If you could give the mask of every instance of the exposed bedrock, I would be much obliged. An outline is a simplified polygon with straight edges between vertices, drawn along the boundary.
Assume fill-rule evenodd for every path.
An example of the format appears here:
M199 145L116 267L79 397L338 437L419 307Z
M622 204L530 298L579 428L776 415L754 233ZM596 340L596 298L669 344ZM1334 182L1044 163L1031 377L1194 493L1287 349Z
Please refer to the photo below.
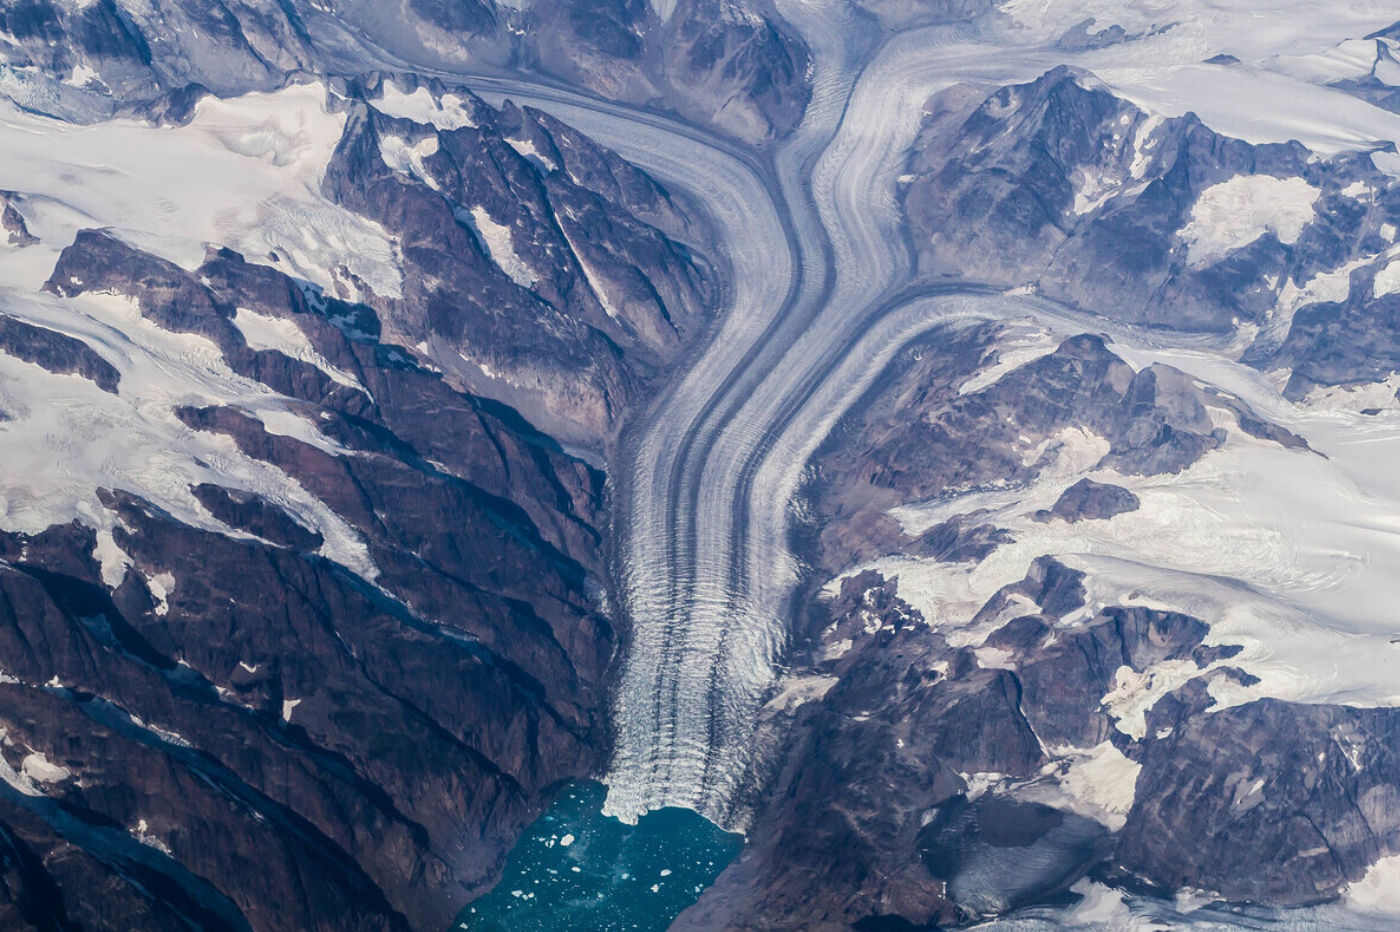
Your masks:
M714 271L698 249L712 249L714 231L651 178L581 134L538 111L507 105L498 112L460 88L450 92L464 116L449 130L386 115L367 103L350 102L346 127L322 184L328 198L382 225L395 239L403 272L403 294L376 299L383 325L394 340L442 370L454 385L507 401L552 435L597 449L615 435L624 413L707 328L719 295ZM450 93L439 85L418 92ZM368 93L386 93L382 83Z
M304 74L330 76L364 73L378 67L462 74L516 64L568 81L603 97L637 105L665 105L686 118L749 142L768 142L788 134L800 121L809 97L807 48L767 0L679 0L664 18L646 0L617 0L588 4L543 0L527 4L489 0L288 0L276 3L229 0L195 6L164 0L143 4L104 0L74 5L60 0L26 0L0 12L0 26L12 39L1 56L16 72L13 97L36 110L85 123L128 112L156 119L183 119L191 99L206 93L228 96L273 89Z
M808 83L809 53L801 38L778 16L770 0L677 0L666 18L657 17L658 5L641 0L612 0L588 6L554 0L534 4L523 16L530 32L527 55L542 70L611 98L641 103L662 99L683 117L747 141L764 143L787 136L800 122L811 93Z
M378 314L217 248L191 273L105 234L87 230L63 252L48 287L61 301L129 302L149 325L210 344L235 376L228 403L190 404L173 412L190 430L224 438L225 450L287 477L328 510L314 513L210 467L210 481L158 492L197 501L203 527L120 488L99 492L112 529L98 533L78 522L0 538L0 687L10 693L3 720L5 868L14 881L0 913L7 925L67 928L93 913L89 891L102 890L107 924L160 929L181 921L201 928L394 929L445 927L464 901L493 882L507 850L559 781L599 772L607 752L605 675L615 650L614 632L601 607L603 478L504 405L457 390L405 348L387 342ZM20 327L5 337L57 372L97 354L78 341ZM288 421L239 405L279 398ZM334 562L362 546L365 566Z
M0 350L22 360L41 366L51 372L78 375L92 381L105 391L116 394L120 378L120 372L83 342L63 334L30 324L0 313Z
M1209 628L1197 618L1131 606L1106 607L1089 620L1066 626L1083 602L1073 591L1076 574L1047 559L1010 595L1041 600L1041 614L1012 618L977 649L952 647L896 594L897 582L869 573L845 579L820 642L822 653L768 704L764 727L785 734L781 768L740 859L683 919L679 928L829 929L956 924L1059 898L1086 872L1109 882L1145 883L1166 895L1187 887L1246 903L1296 906L1334 898L1379 858L1400 850L1400 828L1393 817L1398 715L1394 712L1263 700L1220 710L1209 692L1215 682L1250 683L1250 676L1228 665L1238 647L1202 645ZM1158 702L1137 739L1122 731L1109 696L1123 677L1161 669L1183 663L1196 673ZM1125 779L1113 801L1093 781ZM995 617L1008 597L1000 594L983 611Z
M1391 708L1363 709L1334 705L1302 705L1266 699L1204 715L1192 715L1189 703L1161 703L1149 718L1149 728L1167 735L1146 745L1134 804L1118 842L1114 867L1152 880L1167 889L1190 887L1219 891L1226 899L1294 906L1331 900L1360 878L1377 859L1400 851L1400 819L1397 808L1400 780L1400 712Z
M820 531L827 569L837 573L852 561L902 550L964 560L986 555L999 532L979 525L975 511L923 532L918 541L911 541L885 511L893 506L982 490L1025 488L1068 455L1076 438L1093 435L1104 445L1087 465L1114 469L1129 476L1180 472L1226 441L1226 433L1216 425L1208 409L1229 411L1243 432L1301 450L1303 440L1262 419L1240 401L1205 391L1183 372L1160 363L1136 370L1114 354L1100 337L1083 334L1063 340L1052 352L1012 369L989 385L963 393L980 361L994 360L995 324L940 328L910 344L837 427L814 461L822 477L815 494L825 516ZM1131 500L1091 485L1067 490L1062 517L1081 516L1082 508L1102 518L1126 510Z
M1131 491L1110 483L1101 483L1085 478L1066 489L1051 508L1036 513L1036 520L1060 519L1073 523L1084 520L1104 519L1136 510L1141 502Z

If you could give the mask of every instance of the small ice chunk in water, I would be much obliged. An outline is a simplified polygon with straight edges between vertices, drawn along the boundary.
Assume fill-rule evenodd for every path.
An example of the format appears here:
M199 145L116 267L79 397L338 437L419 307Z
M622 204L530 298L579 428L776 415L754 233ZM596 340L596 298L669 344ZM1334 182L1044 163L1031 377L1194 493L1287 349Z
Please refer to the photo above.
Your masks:
M662 869L660 872L660 876L664 878L670 876L673 872L669 869Z
M576 840L574 835L570 833L567 833L559 839L559 845L563 847L568 847Z

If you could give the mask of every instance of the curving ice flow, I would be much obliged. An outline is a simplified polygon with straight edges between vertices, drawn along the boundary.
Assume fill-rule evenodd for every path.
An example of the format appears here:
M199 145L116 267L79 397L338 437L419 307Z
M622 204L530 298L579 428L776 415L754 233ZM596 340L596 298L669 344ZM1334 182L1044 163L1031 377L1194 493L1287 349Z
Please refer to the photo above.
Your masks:
M1063 327L1115 332L1131 344L1150 346L1147 337L1035 301L988 294L967 285L907 294L912 262L894 195L929 95L960 81L1007 83L1032 79L1068 56L1041 43L989 46L957 28L934 26L883 36L841 0L776 0L778 10L811 48L813 98L802 125L779 148L763 157L664 117L558 90L499 79L477 79L489 99L507 97L548 111L582 129L704 206L729 245L726 303L722 324L703 354L629 429L614 478L617 492L618 582L631 633L615 704L616 750L608 782L607 812L628 820L661 806L688 806L727 828L743 829L748 815L737 799L749 772L753 728L785 641L784 613L800 572L788 545L789 511L807 460L831 427L900 347L930 327L960 318L1001 319L1029 315ZM1144 74L1132 69L1126 49L1084 53L1077 62L1104 73L1123 92L1161 106ZM1351 137L1322 127L1314 143ZM1195 67L1197 52L1187 48L1180 67Z
M486 82L488 99L510 98L546 110L586 131L671 186L693 193L730 243L726 315L707 350L624 439L625 466L618 471L619 581L631 632L615 705L616 744L606 811L628 821L664 805L692 808L725 827L743 828L747 813L733 801L748 772L753 727L785 640L784 611L800 570L787 546L790 505L807 457L858 392L861 379L827 379L857 344L888 358L902 343L889 327L910 329L901 308L920 322L906 338L961 310L959 304L915 304L896 296L910 278L910 259L894 192L928 96L980 67L979 56L931 54L957 38L948 29L920 29L878 44L860 42L863 26L840 0L781 3L780 12L802 32L814 54L813 99L804 122L766 165L692 127L559 91L502 81ZM1004 299L993 316L1024 314L1026 308ZM888 315L891 319L862 340L865 329Z
M649 120L639 129L632 114L555 94L508 92L578 125L673 186L695 192L732 245L728 313L711 346L629 437L625 449L632 466L619 483L621 554L619 576L632 634L616 702L617 743L607 809L625 819L667 805L687 806L726 826L742 827L745 815L730 803L746 772L754 721L784 641L783 609L798 575L786 544L787 508L804 456L789 461L779 433L859 326L907 280L910 266L893 193L905 153L917 130L924 98L948 80L926 65L932 30L887 46L870 64L858 60L860 25L841 2L823 2L781 10L807 37L816 61L813 100L804 123L765 167L754 165L702 135Z

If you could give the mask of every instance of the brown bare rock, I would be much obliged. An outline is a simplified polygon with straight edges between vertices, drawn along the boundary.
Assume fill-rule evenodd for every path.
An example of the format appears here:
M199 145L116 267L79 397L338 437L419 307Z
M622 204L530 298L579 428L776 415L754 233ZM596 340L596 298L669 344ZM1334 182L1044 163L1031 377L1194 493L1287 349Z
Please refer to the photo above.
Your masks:
M24 361L36 364L54 373L79 375L92 381L105 391L117 394L121 373L86 344L72 337L25 322L0 313L0 350Z
M1141 502L1134 493L1117 485L1101 483L1085 478L1080 480L1065 490L1050 509L1037 512L1034 518L1039 521L1059 519L1072 523L1084 520L1105 519L1136 510Z

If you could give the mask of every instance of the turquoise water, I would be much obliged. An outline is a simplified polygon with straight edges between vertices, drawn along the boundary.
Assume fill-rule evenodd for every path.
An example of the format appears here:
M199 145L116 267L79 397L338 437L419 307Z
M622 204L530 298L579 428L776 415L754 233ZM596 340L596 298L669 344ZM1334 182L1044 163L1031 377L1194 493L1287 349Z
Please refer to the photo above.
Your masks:
M552 807L529 827L508 857L502 880L492 891L463 910L454 928L474 932L661 932L692 903L738 853L742 845L741 836L724 832L691 810L669 808L647 814L633 827L601 814L606 788L593 782L570 785L563 790Z

